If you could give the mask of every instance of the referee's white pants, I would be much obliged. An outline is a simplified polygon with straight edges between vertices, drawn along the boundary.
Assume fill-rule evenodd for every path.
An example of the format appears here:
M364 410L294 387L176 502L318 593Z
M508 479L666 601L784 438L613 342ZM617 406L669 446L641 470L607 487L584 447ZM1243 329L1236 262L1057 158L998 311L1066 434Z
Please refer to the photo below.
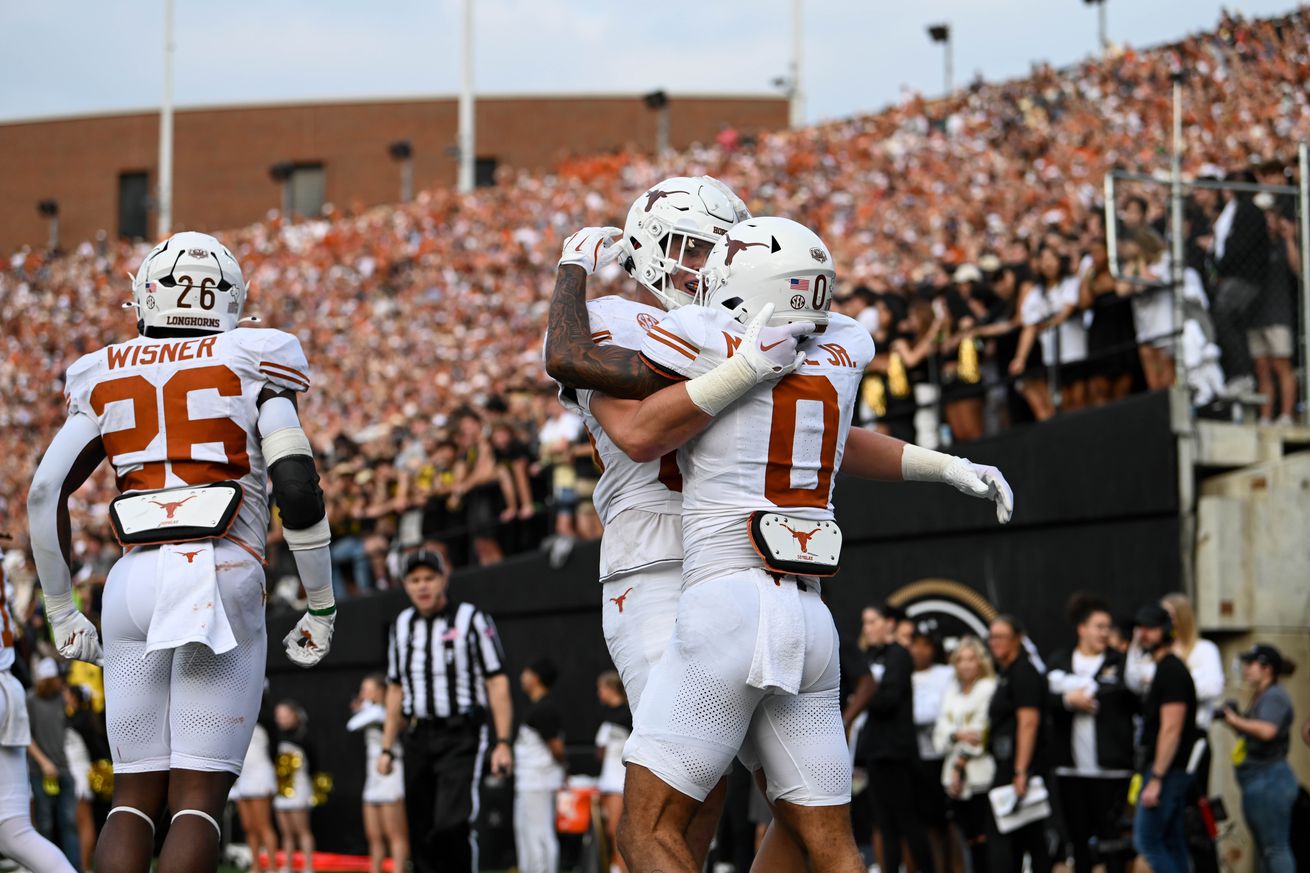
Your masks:
M514 811L514 825L518 873L558 873L559 863L559 845L555 825L555 790L524 790L515 792Z

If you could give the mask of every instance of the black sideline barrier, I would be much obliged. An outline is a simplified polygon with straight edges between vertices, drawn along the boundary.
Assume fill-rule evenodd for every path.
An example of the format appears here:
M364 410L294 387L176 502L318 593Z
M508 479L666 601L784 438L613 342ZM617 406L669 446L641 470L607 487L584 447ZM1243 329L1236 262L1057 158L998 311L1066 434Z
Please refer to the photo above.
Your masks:
M1181 585L1180 528L1175 441L1171 433L1166 393L1136 396L1109 407L1065 415L1044 424L1011 431L960 449L973 460L1001 467L1016 492L1016 515L1008 527L997 525L992 507L938 485L869 482L840 478L836 496L837 516L846 537L842 570L824 589L843 638L854 641L863 605L907 593L906 586L928 580L934 602L951 601L948 611L981 613L979 595L990 607L1019 615L1044 653L1066 643L1072 632L1063 613L1071 592L1094 591L1122 614ZM579 544L564 569L551 570L543 554L521 555L494 568L457 571L451 585L454 597L475 603L494 617L506 650L518 704L517 672L532 659L548 654L561 668L556 694L564 713L571 772L597 772L591 745L599 719L594 678L611 666L600 631L600 592L596 577L598 545ZM319 667L305 672L287 662L279 641L299 616L285 609L269 614L269 671L273 699L294 698L306 708L322 769L331 773L336 785L327 803L314 811L315 832L323 851L365 852L360 809L364 765L362 737L345 733L350 701L363 675L385 670L386 626L406 604L403 592L393 591L341 604L332 652ZM483 867L507 867L503 839L509 839L509 791L499 791L483 813L497 825L483 836Z

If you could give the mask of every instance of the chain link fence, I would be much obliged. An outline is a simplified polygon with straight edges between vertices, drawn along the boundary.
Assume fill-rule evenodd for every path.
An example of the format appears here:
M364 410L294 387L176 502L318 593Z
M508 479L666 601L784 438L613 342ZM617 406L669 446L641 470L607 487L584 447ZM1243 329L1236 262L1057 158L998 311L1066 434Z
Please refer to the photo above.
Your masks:
M1234 420L1292 423L1306 406L1305 351L1306 283L1302 265L1307 261L1303 185L1289 182L1304 177L1295 167L1271 162L1221 178L1219 172L1179 182L1176 199L1171 177L1116 172L1107 176L1105 201L1109 267L1118 294L1130 300L1143 371L1151 388L1177 383L1187 385L1198 410L1230 414Z

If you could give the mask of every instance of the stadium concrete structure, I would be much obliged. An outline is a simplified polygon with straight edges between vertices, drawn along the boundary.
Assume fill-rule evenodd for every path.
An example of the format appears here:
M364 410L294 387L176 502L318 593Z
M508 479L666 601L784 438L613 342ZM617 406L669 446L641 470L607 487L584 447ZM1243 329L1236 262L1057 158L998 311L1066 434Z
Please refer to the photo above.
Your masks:
M401 167L389 151L390 144L407 140L412 148L413 191L456 182L457 101L452 96L427 99L390 99L178 109L175 114L173 228L227 229L250 224L282 204L281 184L269 171L276 164L299 177L290 181L298 196L346 207L397 201L401 188ZM11 122L0 125L0 166L5 167L5 196L0 199L0 253L25 245L44 245L48 238L47 218L38 211L39 202L53 200L58 204L61 244L74 245L103 231L111 235L155 237L155 213L147 207L157 185L159 113L145 111ZM609 153L626 147L653 150L658 134L658 117L637 94L616 95L480 96L476 105L476 148L479 176L486 179L498 168L548 169L571 157ZM697 141L712 141L726 124L744 135L788 125L788 100L776 95L669 95L669 145L680 150Z

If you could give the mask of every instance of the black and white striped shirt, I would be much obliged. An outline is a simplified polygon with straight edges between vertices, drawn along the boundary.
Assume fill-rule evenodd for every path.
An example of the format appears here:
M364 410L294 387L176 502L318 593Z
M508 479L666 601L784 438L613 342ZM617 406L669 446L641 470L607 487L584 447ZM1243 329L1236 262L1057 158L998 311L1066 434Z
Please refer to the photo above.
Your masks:
M403 692L403 713L406 718L442 718L469 713L474 708L487 708L486 678L504 673L505 658L498 634L492 619L471 604L451 602L444 611L425 618L413 606L402 611L391 627L388 648L388 682L401 685Z

